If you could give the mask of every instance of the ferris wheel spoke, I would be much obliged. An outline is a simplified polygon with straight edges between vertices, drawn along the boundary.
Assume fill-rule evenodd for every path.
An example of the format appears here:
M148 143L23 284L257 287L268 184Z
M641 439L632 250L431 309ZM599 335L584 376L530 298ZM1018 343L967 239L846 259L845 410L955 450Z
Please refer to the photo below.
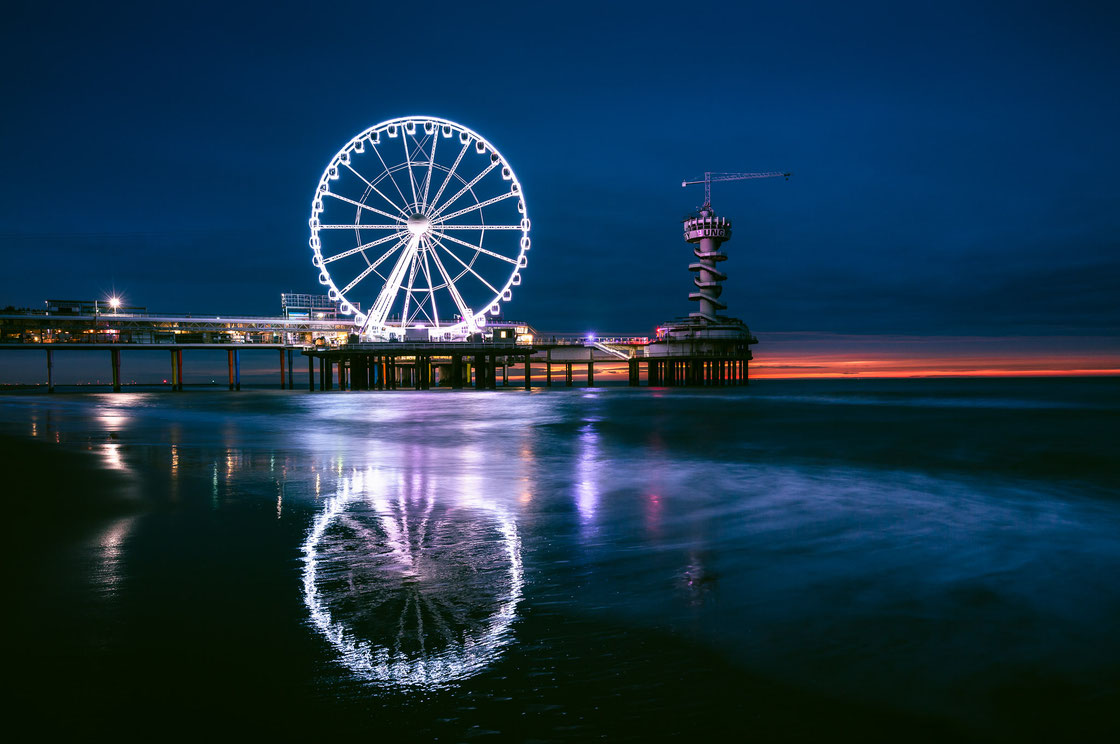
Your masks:
M392 247L360 273L355 279L339 291L340 294L344 295L365 278L372 272L392 254L405 244L405 240L402 238L398 244Z
M433 207L438 203L440 198L455 172L465 154L470 146L470 142L465 143L448 172L443 182L439 188L436 194L431 201L429 207Z
M501 163L500 159L492 162L453 196L444 202L443 206L433 212L431 216L432 220L438 218L445 209L455 202L464 194Z
M396 220L399 222L403 222L402 218L367 205L358 201L327 191L326 195L361 208L375 213L381 216Z
M431 138L434 143L435 139L430 135L426 135L423 140L417 140L415 135L411 135L416 147L412 153L412 161L417 165L422 166L425 164L418 159L417 155L423 155L429 158L427 150L424 149L426 144Z
M406 164L409 176L409 181L413 198L411 203L416 204L418 197L414 175L412 169L412 160L409 149L408 138L407 132L402 139L406 160Z
M371 273L374 272L376 267L374 265L370 265L365 269L352 281L339 291L340 294L344 295L352 289Z
M491 284L469 265L466 263L456 254L440 241L433 236L434 242L445 251L483 284L497 295L502 293Z
M439 317L435 295L434 284L432 281L431 271L427 256L427 251L423 255L423 271L428 284L429 296L429 300L431 305L433 321L438 329L439 326Z
M343 252L323 259L321 263L325 264L353 255L366 249L380 245L395 239L400 239L405 233L397 233L363 244Z
M429 155L428 169L424 184L423 193L421 201L421 211L425 211L427 207L427 200L429 193L438 140L438 136L434 136L432 140L431 152Z
M471 225L449 224L441 224L437 226L440 231L451 230L474 230L478 231L493 230L523 230L524 228L519 225Z
M348 163L343 164L371 189L379 195L391 206L399 212L402 216L406 218L409 216L394 202L390 199L371 182Z
M460 240L454 237L438 231L433 231L433 235L438 235L439 237L493 257L512 264L518 264L517 259L510 258L465 241Z
M318 226L318 230L383 230L400 231L401 224L387 225L365 224L322 224Z
M440 216L439 220L448 220L468 213L475 210L481 210L485 207L501 201L519 195L512 192L508 192L499 196L489 199L466 208L462 209L450 214Z
M384 326L385 320L399 291L405 273L412 258L417 252L420 240L420 235L414 235L408 242L407 246L398 258L384 286L375 301L362 330L371 325L380 330Z
M473 332L477 329L474 319L474 313L466 304L450 275L440 259L436 251L432 250L429 252L436 267L446 284L449 292L454 302L460 313L462 320L467 323L468 328Z
M391 181L401 197L402 201L402 205L407 206L408 200L400 188L381 154L375 145L371 145L371 148L378 157L390 181Z

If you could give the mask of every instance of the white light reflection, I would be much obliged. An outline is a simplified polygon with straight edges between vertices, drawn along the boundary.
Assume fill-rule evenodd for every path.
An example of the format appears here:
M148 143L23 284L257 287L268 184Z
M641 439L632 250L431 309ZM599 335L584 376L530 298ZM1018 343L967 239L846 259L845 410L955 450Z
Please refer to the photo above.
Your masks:
M594 520L599 501L598 470L598 435L594 430L592 422L588 422L583 428L579 437L579 451L577 463L576 506L582 523L589 524Z
M390 483L384 472L372 468L341 479L338 493L327 499L304 544L303 593L312 623L337 651L340 660L351 672L365 681L388 685L438 687L474 676L494 661L513 640L511 628L524 586L519 537L514 521L503 509L482 499L478 490L446 488L436 499L435 483L421 484L402 476Z
M120 443L110 442L104 444L100 449L100 458L103 465L109 469L121 471L127 471L122 455Z
M98 555L92 574L92 581L95 587L106 595L114 595L123 579L123 555L126 542L138 517L126 517L111 524L108 529L97 538L94 549Z

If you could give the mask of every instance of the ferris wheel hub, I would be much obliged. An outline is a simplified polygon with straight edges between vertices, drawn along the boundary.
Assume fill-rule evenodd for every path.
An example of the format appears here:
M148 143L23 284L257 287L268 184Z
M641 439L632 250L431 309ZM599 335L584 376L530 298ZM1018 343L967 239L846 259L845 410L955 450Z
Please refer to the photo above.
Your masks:
M426 234L431 232L431 223L428 217L422 214L417 213L408 218L407 224L407 228L410 233L417 236Z

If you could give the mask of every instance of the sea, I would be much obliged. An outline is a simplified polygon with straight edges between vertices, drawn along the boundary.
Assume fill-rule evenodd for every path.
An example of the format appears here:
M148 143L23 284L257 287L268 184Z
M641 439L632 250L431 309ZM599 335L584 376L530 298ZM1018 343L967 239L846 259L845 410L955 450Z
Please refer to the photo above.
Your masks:
M145 738L263 736L310 740L427 741L1120 741L1120 379L1045 379L763 380L735 389L574 388L393 392L243 390L11 393L0 396L0 458L5 532L7 719L34 732Z

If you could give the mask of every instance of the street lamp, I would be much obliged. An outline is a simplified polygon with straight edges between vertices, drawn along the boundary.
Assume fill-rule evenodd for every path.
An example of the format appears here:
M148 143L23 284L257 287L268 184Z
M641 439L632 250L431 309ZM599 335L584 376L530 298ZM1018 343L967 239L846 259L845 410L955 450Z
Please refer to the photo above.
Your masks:
M111 296L108 300L110 306L115 314L118 310L121 304L121 299L117 296Z

